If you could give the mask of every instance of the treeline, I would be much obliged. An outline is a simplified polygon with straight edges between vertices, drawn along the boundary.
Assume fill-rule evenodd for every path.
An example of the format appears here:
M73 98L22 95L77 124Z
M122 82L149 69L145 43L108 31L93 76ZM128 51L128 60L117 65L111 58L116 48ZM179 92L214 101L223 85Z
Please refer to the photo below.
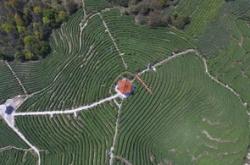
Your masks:
M11 61L17 59L22 61L33 60L37 60L46 57L50 51L50 46L48 40L53 28L57 28L67 19L69 15L73 13L79 8L81 3L77 1L71 0L55 0L51 1L47 0L0 0L1 5L0 6L0 59Z
M183 16L173 12L174 7L179 3L179 0L108 0L109 2L114 4L115 5L119 5L123 7L125 7L125 14L133 15L135 19L136 23L143 24L145 24L151 27L166 26L173 26L179 29L184 29L187 24L189 24L191 20L189 16Z

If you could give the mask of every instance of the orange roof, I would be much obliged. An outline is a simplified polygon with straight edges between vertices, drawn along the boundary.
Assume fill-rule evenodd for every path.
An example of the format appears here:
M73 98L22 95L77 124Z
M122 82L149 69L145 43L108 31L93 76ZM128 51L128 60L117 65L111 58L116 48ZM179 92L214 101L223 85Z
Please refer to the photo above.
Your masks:
M132 85L131 81L130 81L127 79L121 79L123 80L119 80L118 83L118 89L121 93L126 94L131 93L133 89L133 85Z

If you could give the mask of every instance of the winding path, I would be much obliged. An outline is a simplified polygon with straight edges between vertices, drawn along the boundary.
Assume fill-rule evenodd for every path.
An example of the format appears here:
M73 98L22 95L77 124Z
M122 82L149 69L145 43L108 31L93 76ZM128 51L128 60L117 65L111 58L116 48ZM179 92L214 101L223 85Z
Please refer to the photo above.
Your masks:
M209 70L208 69L207 60L201 55L200 54L196 49L188 49L179 53L173 53L173 56L171 56L159 62L152 66L152 68L156 69L158 67L176 58L181 56L186 55L189 53L193 53L197 56L203 61L205 72L209 77L211 79L228 90L236 96L240 101L243 106L247 106L247 104L244 100L240 95L238 92L237 92L231 87L227 84L225 84L210 74ZM152 70L149 68L147 68L145 69L139 73L137 74L140 75L141 75L147 72Z
M20 148L13 146L8 146L0 148L0 152L1 152L13 149L23 151L28 151L33 150L31 148L29 149Z
M109 165L113 165L114 159L115 159L115 155L114 152L117 139L119 124L120 117L121 113L121 110L122 106L120 106L118 110L118 112L116 122L115 133L113 139L112 145L110 151L110 156Z

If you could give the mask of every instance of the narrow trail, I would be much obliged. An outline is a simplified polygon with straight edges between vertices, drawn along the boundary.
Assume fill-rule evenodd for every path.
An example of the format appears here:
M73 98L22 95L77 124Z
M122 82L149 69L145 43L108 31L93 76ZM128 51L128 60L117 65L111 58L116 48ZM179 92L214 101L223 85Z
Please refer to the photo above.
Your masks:
M227 84L225 84L222 82L218 80L218 79L211 75L208 69L207 60L201 55L200 54L196 49L188 49L186 50L181 52L167 58L159 62L152 66L152 68L156 69L158 67L178 57L185 55L189 53L195 53L196 57L197 56L203 61L205 72L209 77L211 79L215 82L228 90L232 93L240 100L241 104L245 107L247 106L247 104L242 98L238 92L237 92L231 87ZM150 68L147 68L142 71L137 74L140 75L141 75L151 70Z
M85 2L86 1L82 0L83 9L84 15L82 20L79 25L80 27L80 34L79 38L80 37L83 31L88 24L88 20L89 21L94 17L97 15L99 15L99 14L107 12L113 9L118 9L117 7L107 8L104 9L99 12L98 12L91 14L87 14L86 8L85 6ZM81 44L81 39L80 42Z
M40 165L41 163L40 153L38 148L30 143L26 138L15 126L11 124L7 121L6 122L11 129L25 142L29 147L30 145L30 147L35 153L38 157L37 165Z
M13 146L8 146L0 148L0 152L3 152L8 150L12 150L13 149L22 151L27 152L25 151L29 151L33 150L30 148L28 149L20 148Z
M77 112L90 109L104 103L112 100L116 98L120 97L119 94L117 94L112 96L111 96L98 101L93 103L89 105L82 106L75 109L67 110L51 111L32 112L17 112L12 115L16 116L40 116L49 115L51 116L61 114L76 114Z
M21 87L25 95L28 95L28 93L21 81L18 77L14 70L13 70L7 61L5 61L6 66L7 66L12 73L13 77L14 76L18 83Z
M233 140L224 140L220 138L214 137L211 135L210 135L208 131L204 130L202 130L201 133L205 135L207 139L210 139L208 140L213 141L217 143L236 143L237 139Z
M55 42L56 46L58 46L58 42L56 37L54 32L53 34L52 32L52 37Z
M86 8L85 1L86 0L82 0L82 7L84 14L84 18L82 19L86 20L87 16Z
M124 53L121 52L116 42L109 29L102 15L100 14L102 13L98 13L98 14L100 17L104 26L106 29L106 31L109 35L116 49L119 54L120 58L121 57L123 64L126 70L128 67L128 66L123 57Z
M88 17L86 16L88 15L84 14L84 18L83 19L80 23L79 25L80 27L79 42L79 50L81 50L82 46L82 38L83 30L87 27L89 20L90 20L97 15L98 15L98 13L94 13L96 14L93 14Z
M68 50L69 55L72 51L72 44L70 38L69 39L68 35L65 34L65 29L62 28L65 27L65 24L62 24L61 26L61 30L60 28L61 35L67 43L68 47L67 52Z
M165 59L159 62L152 66L152 68L155 68L160 66L176 58L180 56L182 56L186 54L195 52L195 50L193 49L188 49L186 50L181 52L173 55L173 56L168 57ZM151 70L150 68L146 68L146 69L138 73L138 75L140 75L144 74L144 73L149 71Z
M131 163L126 159L120 156L114 156L114 158L119 160L126 165L132 165L132 163Z
M243 98L242 98L238 92L237 92L231 87L229 85L222 82L213 76L211 74L208 69L207 60L201 55L200 54L197 50L193 50L196 55L201 58L204 64L205 72L209 77L211 79L217 83L218 84L222 86L227 89L232 93L240 100L241 104L245 107L247 106L247 102L245 102Z
M88 23L88 21L92 19L94 17L100 13L96 13L94 14L93 14L87 18L84 18L80 24L79 23L80 29L80 34L82 34L83 30L87 27Z
M118 108L119 110L121 108L122 104L123 103L119 104L117 101L117 100L114 99L114 102Z
M110 151L110 156L109 165L113 165L115 157L114 152L117 139L118 131L119 127L119 123L121 112L122 106L119 106L117 117L116 123L115 132L113 139L112 145Z
M167 63L167 62L176 58L183 55L194 52L196 50L192 49L188 49L186 50L181 52L173 55L173 56L168 57L167 59L163 60L158 63L155 64L154 67L157 67L165 63Z

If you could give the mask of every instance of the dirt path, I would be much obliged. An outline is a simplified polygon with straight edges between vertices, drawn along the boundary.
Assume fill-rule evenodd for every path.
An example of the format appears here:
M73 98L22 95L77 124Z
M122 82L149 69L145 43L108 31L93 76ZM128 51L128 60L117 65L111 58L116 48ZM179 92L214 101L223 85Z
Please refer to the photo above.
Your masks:
M126 70L128 67L123 57L124 53L122 53L117 44L108 27L102 15L100 14L102 13L98 13L98 14L100 17L104 26L106 29L106 31L109 35L115 47L118 52L120 57L121 57L123 64Z
M204 130L203 129L201 133L205 135L209 140L219 143L236 143L237 139L232 141L233 140L222 140L224 139L214 137L207 132L209 131Z
M21 81L18 77L14 70L12 68L6 60L5 63L6 65L12 73L13 77L14 76L18 83L21 87L25 95L28 95L28 93Z
M82 19L86 20L87 16L86 6L85 5L85 0L82 0L82 9L84 13L84 18Z
M116 143L117 139L119 124L120 117L121 113L122 106L120 106L118 110L117 118L116 122L115 133L113 139L112 145L110 151L110 156L109 165L113 165L115 156L114 153Z
M181 56L186 55L189 53L195 53L196 57L197 56L203 61L205 72L209 77L211 79L218 84L222 86L228 90L236 96L240 101L242 105L246 107L247 105L247 104L242 98L238 92L237 92L231 87L227 84L225 84L222 82L218 80L218 79L211 75L208 69L207 60L201 55L199 53L196 49L188 49L186 50L181 52L167 58L159 62L152 66L152 68L156 70L156 68L176 58ZM151 70L150 68L147 68L145 69L139 73L137 74L140 75L141 75Z
M126 159L120 156L114 156L114 158L119 160L123 163L127 165L132 165L132 163L131 163Z
M29 149L20 148L13 146L8 146L0 148L0 152L3 152L9 150L16 149L14 150L26 151L24 152L28 151L31 151L32 149L31 148Z
M197 50L193 50L196 55L201 58L204 64L205 72L209 77L211 79L217 83L218 84L222 86L228 90L232 93L240 100L241 104L245 107L247 106L247 104L243 99L238 92L237 92L231 87L229 85L222 82L213 76L211 74L209 71L207 63L207 60L201 55L200 54Z

